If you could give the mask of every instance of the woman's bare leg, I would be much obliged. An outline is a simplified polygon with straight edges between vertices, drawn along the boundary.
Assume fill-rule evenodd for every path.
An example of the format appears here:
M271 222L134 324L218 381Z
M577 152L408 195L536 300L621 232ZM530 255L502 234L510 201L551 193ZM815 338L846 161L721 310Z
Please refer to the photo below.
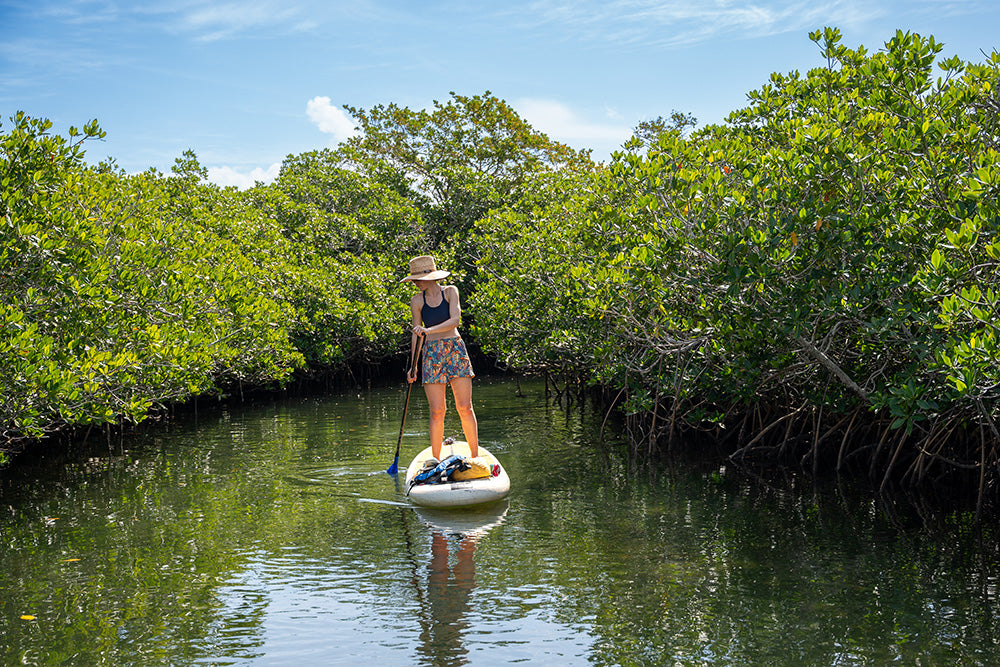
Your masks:
M430 421L429 426L432 455L439 460L441 453L446 409L446 383L425 383L423 385L429 404Z
M472 402L472 377L459 377L451 379L451 386L455 401L455 407L459 414L465 436L470 448L472 458L478 456L478 424Z

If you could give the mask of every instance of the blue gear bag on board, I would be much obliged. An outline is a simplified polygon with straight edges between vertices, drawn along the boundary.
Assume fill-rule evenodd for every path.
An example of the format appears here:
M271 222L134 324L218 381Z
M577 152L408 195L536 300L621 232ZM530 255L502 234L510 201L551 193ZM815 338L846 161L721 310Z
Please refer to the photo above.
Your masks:
M451 455L440 462L432 468L422 471L413 477L411 483L411 487L420 484L442 483L448 480L454 471L467 469L470 467L465 461L464 457L457 455Z

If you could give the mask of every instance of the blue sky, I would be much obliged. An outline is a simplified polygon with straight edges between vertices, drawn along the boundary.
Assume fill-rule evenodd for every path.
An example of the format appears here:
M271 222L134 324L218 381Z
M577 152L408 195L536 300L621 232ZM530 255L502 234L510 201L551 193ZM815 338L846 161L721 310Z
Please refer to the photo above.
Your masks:
M110 157L130 173L154 167L166 173L184 150L193 149L215 183L243 186L273 178L285 156L335 145L352 130L341 105L365 108L389 102L422 109L454 92L469 96L489 90L509 103L536 128L577 148L592 148L597 159L605 159L626 140L637 123L678 110L695 115L701 125L718 122L745 103L747 93L766 83L771 72L804 71L823 64L807 33L827 25L841 28L846 46L879 49L899 29L931 35L946 45L942 55L977 61L1000 47L1000 3L995 0L578 0L493 0L486 2L375 0L161 0L0 0L0 128L16 110L52 120L57 133L97 118L108 138L89 145L87 156L92 163Z

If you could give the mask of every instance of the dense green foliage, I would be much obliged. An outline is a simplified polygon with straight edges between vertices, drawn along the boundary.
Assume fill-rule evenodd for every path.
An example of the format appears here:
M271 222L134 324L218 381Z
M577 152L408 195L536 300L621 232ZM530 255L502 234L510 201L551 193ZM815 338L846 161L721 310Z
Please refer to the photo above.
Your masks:
M491 210L514 205L526 194L525 186L533 173L589 165L588 155L553 141L521 119L507 103L487 93L470 97L454 94L448 103L434 101L434 110L412 110L392 104L365 110L347 107L359 124L362 133L348 140L342 151L346 158L390 183L405 184L405 188L422 196L422 209L432 228L434 245L468 229Z
M63 424L98 424L120 419L141 419L154 404L179 400L231 381L265 382L284 379L300 361L284 330L288 307L271 296L279 282L268 265L256 262L253 248L278 241L258 212L234 193L199 185L191 173L168 179L153 173L131 176L83 168L81 142L102 134L94 122L81 135L71 128L69 140L48 135L49 123L18 115L2 139L3 173L0 206L0 317L4 334L0 341L0 404L5 440L37 436Z
M0 378L0 448L65 427L141 420L157 405L224 390L235 382L282 383L296 370L346 370L390 359L404 348L410 286L398 282L409 256L434 251L447 266L456 266L454 247L462 245L462 232L493 207L516 203L531 173L588 159L532 130L504 103L489 94L440 104L433 114L397 109L352 110L365 130L365 139L339 148L287 157L277 182L242 193L204 183L206 172L190 151L178 159L171 175L117 173L111 165L84 166L84 141L103 136L95 120L81 133L71 127L68 139L50 134L51 124L19 113L2 135L2 254L0 258L0 315L5 335L0 340L0 359L6 372ZM400 157L398 146L405 142L429 148Z
M420 249L421 216L411 201L384 184L344 168L330 150L288 157L275 184L258 188L249 195L282 236L288 247L267 261L281 263L284 279L283 296L297 314L288 324L289 334L311 368L329 368L382 358L398 344L405 319L405 307L397 281L400 258Z
M391 105L349 110L362 132L338 148L287 157L277 182L242 193L206 185L194 154L185 154L169 177L152 172L136 176L83 166L81 141L101 134L95 122L66 139L50 136L48 124L18 115L3 136L1 358L6 368L0 413L8 440L59 426L141 418L151 406L239 382L282 382L295 369L341 369L392 359L405 344L408 286L396 282L409 256L430 251L456 273L474 338L508 367L604 386L629 416L632 440L652 452L691 432L706 432L738 449L735 459L770 451L817 467L862 462L887 480L893 468L916 481L953 469L979 472L982 488L1000 481L997 419L1000 357L998 334L1000 54L978 64L940 58L941 47L933 39L900 32L877 53L844 47L836 29L813 33L826 64L806 73L775 74L723 123L693 131L694 118L678 112L646 122L608 165L594 166L588 155L549 140L492 95L459 96L419 112Z
M635 437L653 445L690 430L708 430L720 437L734 436L740 446L774 444L778 453L843 465L857 447L884 471L906 458L912 478L923 478L935 463L985 469L980 437L995 442L1000 350L996 332L998 285L998 54L979 66L946 59L936 79L933 65L941 47L932 40L900 32L877 54L842 47L838 30L812 34L828 64L805 74L776 75L722 126L707 127L686 138L678 128L666 128L655 144L637 140L596 181L530 213L495 215L479 228L490 266L519 266L516 274L499 269L479 284L475 306L482 336L513 364L586 372L589 378L623 392L627 412L640 416ZM997 459L990 454L990 477L997 481Z

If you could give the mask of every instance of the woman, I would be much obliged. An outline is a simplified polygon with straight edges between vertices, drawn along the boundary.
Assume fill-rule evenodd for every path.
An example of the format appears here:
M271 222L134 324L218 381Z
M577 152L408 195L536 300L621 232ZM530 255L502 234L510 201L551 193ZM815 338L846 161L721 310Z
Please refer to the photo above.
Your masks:
M430 437L433 457L440 460L446 410L446 388L450 384L472 458L478 457L478 425L472 402L472 380L474 373L467 349L458 331L461 318L461 309L458 289L455 285L440 286L437 281L449 276L451 272L437 269L432 256L420 256L412 259L409 264L410 275L401 280L414 283L420 291L411 298L412 327L411 350L415 354L419 337L424 336L422 372L423 386L429 402L430 422ZM408 382L414 382L417 378L408 370Z

